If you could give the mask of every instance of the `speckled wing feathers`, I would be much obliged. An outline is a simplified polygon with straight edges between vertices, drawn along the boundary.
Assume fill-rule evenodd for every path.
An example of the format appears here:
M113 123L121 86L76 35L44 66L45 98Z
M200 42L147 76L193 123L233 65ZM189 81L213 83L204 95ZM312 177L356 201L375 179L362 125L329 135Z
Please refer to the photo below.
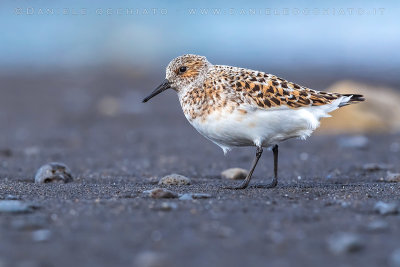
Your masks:
M292 108L297 108L309 106L318 106L328 104L342 96L341 94L316 91L296 84L266 73L228 66L214 66L213 75L217 81L225 86L224 90L234 90L230 93L240 95L244 102L254 105L255 104L260 108L268 109L269 108L286 106Z

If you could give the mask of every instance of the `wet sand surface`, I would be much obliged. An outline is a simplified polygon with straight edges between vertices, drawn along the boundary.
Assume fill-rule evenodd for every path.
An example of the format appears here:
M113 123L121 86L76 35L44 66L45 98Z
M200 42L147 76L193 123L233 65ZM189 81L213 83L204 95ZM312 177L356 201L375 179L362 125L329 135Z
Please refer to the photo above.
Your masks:
M34 207L23 213L0 212L0 266L272 266L387 266L400 264L400 217L396 212L386 215L379 214L374 207L378 201L399 205L400 183L381 182L388 172L400 172L400 135L367 135L368 142L359 147L343 146L343 136L315 135L305 141L291 140L281 144L279 153L279 183L276 189L248 189L235 192L222 187L237 182L220 178L221 171L231 167L249 168L255 152L253 148L234 149L226 157L219 148L199 135L183 117L174 92L167 92L146 105L139 102L146 93L144 86L156 85L157 81L142 80L138 84L135 77L120 79L103 75L78 81L62 75L56 77L34 76L23 79L3 76L0 103L0 200L17 199ZM178 193L208 193L211 198L190 200L149 198L143 191L158 187L157 182L163 175L178 173L191 179L192 184L183 186L161 186ZM35 171L42 165L53 161L62 162L72 169L75 181L65 184L56 183L34 184ZM253 183L272 179L272 152L265 151L255 171ZM378 164L377 171L367 167L368 162Z

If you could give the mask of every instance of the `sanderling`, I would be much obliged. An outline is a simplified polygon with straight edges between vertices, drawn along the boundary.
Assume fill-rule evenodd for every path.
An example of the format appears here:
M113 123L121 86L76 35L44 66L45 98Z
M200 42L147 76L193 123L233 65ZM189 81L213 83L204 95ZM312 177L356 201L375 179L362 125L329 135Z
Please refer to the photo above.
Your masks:
M193 127L201 134L222 148L225 153L233 147L256 146L256 155L248 175L240 185L229 188L236 189L243 189L248 186L250 179L264 148L272 148L274 159L274 176L271 184L257 185L255 187L272 188L277 185L278 153L278 144L283 141L292 138L306 139L319 125L319 120L324 117L330 117L328 113L340 107L359 102L364 101L363 96L358 94L343 94L323 92L310 89L285 80L274 75L258 71L235 67L210 64L205 57L191 54L178 57L172 60L166 68L166 79L147 97L142 101L145 102L167 89L172 88L177 92L184 114Z

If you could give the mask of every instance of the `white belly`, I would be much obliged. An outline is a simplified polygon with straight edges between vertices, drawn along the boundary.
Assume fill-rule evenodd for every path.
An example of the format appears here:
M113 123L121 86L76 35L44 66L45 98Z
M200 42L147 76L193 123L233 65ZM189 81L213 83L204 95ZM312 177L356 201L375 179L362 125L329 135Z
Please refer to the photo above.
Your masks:
M320 117L326 117L327 113L311 108L291 109L287 108L281 109L273 109L265 110L261 109L247 110L246 113L236 110L231 113L220 111L216 111L212 113L205 118L197 118L190 122L201 134L221 147L226 153L231 147L238 146L259 146L268 147L290 138L300 138L304 139L310 135L319 125L319 121Z

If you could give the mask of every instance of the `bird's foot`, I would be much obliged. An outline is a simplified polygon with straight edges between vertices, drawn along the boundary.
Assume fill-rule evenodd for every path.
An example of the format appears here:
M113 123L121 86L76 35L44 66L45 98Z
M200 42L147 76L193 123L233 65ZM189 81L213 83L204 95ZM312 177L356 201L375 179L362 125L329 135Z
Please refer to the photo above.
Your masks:
M227 186L222 188L224 189L228 189L237 190L241 190L247 188L248 184L249 183L243 182L241 184L234 186Z
M251 187L257 188L261 188L268 189L274 188L276 187L278 183L277 179L274 179L271 183L267 184L256 184Z

